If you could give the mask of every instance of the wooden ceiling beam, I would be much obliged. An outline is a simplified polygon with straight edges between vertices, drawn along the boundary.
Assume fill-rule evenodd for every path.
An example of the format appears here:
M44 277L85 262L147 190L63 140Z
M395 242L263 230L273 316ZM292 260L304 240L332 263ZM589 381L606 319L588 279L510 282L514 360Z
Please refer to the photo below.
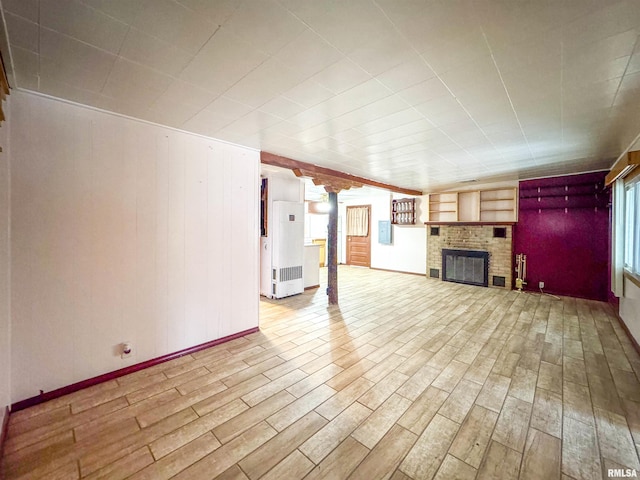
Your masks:
M615 182L619 178L623 178L640 164L640 151L631 151L619 158L611 168L610 172L605 178L605 185L608 186Z
M314 183L317 185L324 185L327 192L332 191L340 185L349 185L349 187L342 187L341 190L353 187L360 187L366 185L384 189L407 195L420 196L424 193L420 191L396 186L361 177L343 172L320 166L261 151L261 163L288 169L295 171L305 172L303 176L308 176L319 181L330 182L330 186L324 183ZM331 189L327 191L327 185Z

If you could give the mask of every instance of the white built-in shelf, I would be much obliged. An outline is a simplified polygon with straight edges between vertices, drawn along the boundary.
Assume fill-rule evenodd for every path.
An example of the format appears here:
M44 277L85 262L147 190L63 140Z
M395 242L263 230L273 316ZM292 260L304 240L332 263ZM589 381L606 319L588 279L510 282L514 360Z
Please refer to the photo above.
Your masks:
M510 187L482 190L448 192L429 194L428 223L513 223L517 222L518 203L517 188Z

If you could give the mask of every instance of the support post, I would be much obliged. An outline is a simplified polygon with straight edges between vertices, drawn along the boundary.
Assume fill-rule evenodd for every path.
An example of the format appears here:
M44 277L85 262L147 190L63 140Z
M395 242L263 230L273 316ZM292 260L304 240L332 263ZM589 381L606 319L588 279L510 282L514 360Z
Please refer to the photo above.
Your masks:
M338 265L337 252L337 244L338 238L337 234L338 212L338 204L337 193L334 191L328 191L330 208L328 231L328 285L327 292L329 305L338 305L338 290L337 269Z

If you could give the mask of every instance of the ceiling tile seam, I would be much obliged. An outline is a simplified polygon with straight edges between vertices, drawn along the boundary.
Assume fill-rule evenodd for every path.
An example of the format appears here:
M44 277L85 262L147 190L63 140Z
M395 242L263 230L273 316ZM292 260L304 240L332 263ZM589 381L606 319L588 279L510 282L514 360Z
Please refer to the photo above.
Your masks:
M625 68L622 74L614 95L611 104L608 109L607 117L610 118L617 98L623 81L626 75L630 65L633 57L633 53L638 45L640 39L640 35L636 35L636 39L633 46L631 50L632 53L626 63Z
M78 2L87 8L96 12L113 20L123 25L130 27L131 25L111 15L106 12L95 7L89 4L84 0L77 0ZM140 10L138 9L137 13L136 11L136 16L138 15ZM40 2L38 2L39 8L40 10Z
M414 52L430 70L434 72L435 76L442 84L456 101L462 108L472 121L485 137L489 143L493 146L499 156L504 159L503 155L495 146L491 140L470 113L458 99L457 97L447 84L443 81L439 74L433 69L425 57L405 35L390 18L385 10L380 6L376 0L371 0L374 5L378 8L397 33L410 45ZM478 158L457 142L445 131L435 124L425 115L412 105L408 105L413 109L430 123L456 145L473 158L485 168L488 169Z
M132 27L131 25L127 25L127 30L119 47L115 58L110 67L109 72L106 76L102 86L100 90L100 94L104 94L104 90L113 72L113 67L114 69L115 64L120 57L128 61L130 60L125 58L121 56L121 52L123 47L126 42ZM138 62L133 62L136 63Z
M220 30L222 27L222 25L218 25L216 29L200 47L196 53L192 57L190 62L183 66L181 70L174 75L176 76L166 75L175 81L181 81L180 76L189 65L194 61L197 56L202 50ZM190 117L185 120L182 124L183 125L190 121L194 117L206 109L212 103L219 98L223 94L221 94L209 103L204 107L199 110ZM167 92L171 87L171 83L167 87L158 97L159 98ZM125 60L130 61L129 58ZM150 110L151 106L147 109ZM140 64L141 65L150 68L144 65ZM160 73L167 74L157 71ZM189 53L185 51L184 53ZM156 99L154 103L158 100ZM156 69L151 68L152 70Z
M10 44L9 35L5 15L4 8L3 8L0 0L0 18L2 22L5 40L8 46ZM14 81L16 83L16 87L18 87L18 79L16 71L11 48L9 48L8 54Z
M489 49L491 58L495 68L497 72L508 99L513 112L515 116L521 132L525 140L528 149L532 159L537 162L537 158L534 154L528 139L516 110L501 72L497 64L494 54L483 27L480 25L481 32L482 34L488 49Z

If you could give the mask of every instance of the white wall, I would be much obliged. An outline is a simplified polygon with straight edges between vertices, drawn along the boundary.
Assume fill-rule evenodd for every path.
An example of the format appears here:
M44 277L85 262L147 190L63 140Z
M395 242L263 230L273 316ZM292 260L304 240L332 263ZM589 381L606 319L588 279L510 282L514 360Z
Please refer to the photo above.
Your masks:
M371 267L402 272L426 274L426 229L418 211L418 219L415 226L406 226L392 225L392 245L384 245L379 243L378 234L378 222L382 220L391 220L391 214L390 207L392 198L400 198L404 196L392 196L388 193L377 196L347 201L339 205L340 222L342 223L342 232L346 232L346 207L350 205L371 205ZM346 264L346 235L341 235L340 241L342 246L339 261ZM423 196L419 198L418 205L426 201Z
M259 152L22 92L14 92L11 133L12 229L11 279L12 318L12 401L16 401L93 376L258 326ZM133 342L135 356L124 361L118 354L121 341Z
M9 207L10 193L9 158L10 153L9 142L9 122L11 97L9 97L3 107L6 119L0 127L0 147L4 150L0 154L0 426L2 425L6 408L11 402L10 393L11 389L10 378L11 356L10 333L10 265L9 220L10 211Z
M635 340L640 344L640 288L635 285L635 284L625 277L624 280L624 296L620 298L619 310L619 314L627 326Z

